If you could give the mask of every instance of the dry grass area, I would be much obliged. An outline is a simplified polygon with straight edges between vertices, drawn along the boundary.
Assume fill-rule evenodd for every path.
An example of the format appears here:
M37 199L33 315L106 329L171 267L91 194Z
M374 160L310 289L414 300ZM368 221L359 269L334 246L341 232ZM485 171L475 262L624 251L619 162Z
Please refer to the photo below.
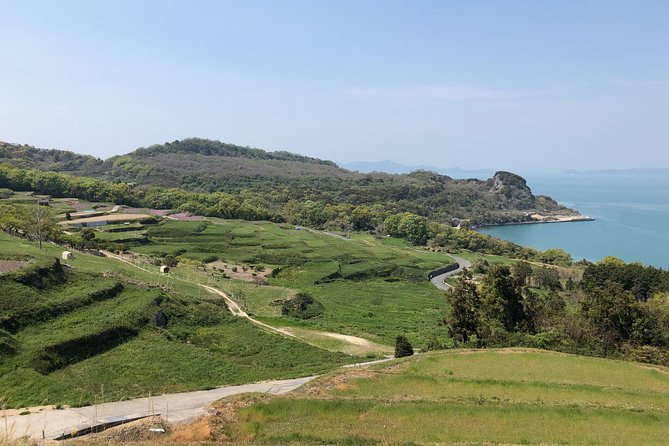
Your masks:
M209 419L207 418L201 418L193 422L186 424L179 425L173 428L171 433L166 440L173 443L188 443L208 441L212 441L212 431Z
M16 439L10 438L4 435L0 434L0 446L32 446L36 444L35 441L27 437L23 437ZM46 444L43 445L46 446Z
M110 443L124 443L154 441L162 441L169 437L170 426L161 416L152 416L118 426L110 428L102 432L77 439L77 442ZM164 433L151 431L150 429L164 429Z
M24 266L28 263L27 261L5 260L0 260L0 274L14 271Z

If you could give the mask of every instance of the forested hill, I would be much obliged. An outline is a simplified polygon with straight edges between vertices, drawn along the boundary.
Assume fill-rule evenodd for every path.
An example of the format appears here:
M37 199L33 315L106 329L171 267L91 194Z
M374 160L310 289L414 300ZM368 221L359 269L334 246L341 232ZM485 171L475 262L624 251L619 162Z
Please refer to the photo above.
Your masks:
M27 145L13 144L0 141L0 163L6 163L16 167L23 168L87 174L98 173L103 171L103 160L92 156L79 154L69 151L53 149L41 149Z
M336 205L369 206L385 212L411 212L439 221L450 223L465 221L475 224L508 222L529 220L532 213L552 214L569 214L574 212L559 205L549 197L533 195L523 178L508 172L498 172L488 180L456 180L444 175L426 171L417 171L409 174L359 173L339 168L335 163L282 151L272 152L203 139L191 138L185 140L140 148L128 154L101 160L89 156L54 150L42 150L20 145L0 143L0 161L19 167L66 172L78 175L137 184L176 187L198 192L220 191L237 194L247 191L261 194L271 208L278 209L294 203L312 202L319 206Z

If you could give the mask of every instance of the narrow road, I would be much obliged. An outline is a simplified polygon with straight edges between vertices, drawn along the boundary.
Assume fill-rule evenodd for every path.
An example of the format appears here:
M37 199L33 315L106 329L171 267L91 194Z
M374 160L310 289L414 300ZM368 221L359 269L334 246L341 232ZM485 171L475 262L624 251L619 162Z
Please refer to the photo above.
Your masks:
M10 438L26 436L37 439L42 438L52 439L64 434L107 422L128 419L155 414L159 414L172 423L182 422L205 414L207 406L221 398L242 393L257 392L273 394L283 394L295 389L315 378L314 376L294 379L270 381L243 385L222 387L210 390L170 394L146 398L100 404L78 408L71 408L60 410L46 410L42 412L4 417L0 422L0 436L8 432Z
M256 392L277 395L284 394L296 389L318 377L310 376L300 378L269 381L232 386L219 387L215 389L162 395L153 397L106 403L78 408L69 408L60 410L50 409L26 415L4 416L0 423L0 439L6 434L10 439L26 436L36 439L54 439L64 434L112 421L117 421L152 415L160 415L172 424L188 421L205 414L208 406L219 399L238 394ZM380 360L344 365L343 368L365 367L390 361L393 357Z
M469 261L460 257L450 254L449 254L459 265L458 269L433 277L430 281L434 285L441 290L445 291L449 291L452 287L452 286L444 282L447 278L457 274L461 273L463 269L472 267L472 263Z

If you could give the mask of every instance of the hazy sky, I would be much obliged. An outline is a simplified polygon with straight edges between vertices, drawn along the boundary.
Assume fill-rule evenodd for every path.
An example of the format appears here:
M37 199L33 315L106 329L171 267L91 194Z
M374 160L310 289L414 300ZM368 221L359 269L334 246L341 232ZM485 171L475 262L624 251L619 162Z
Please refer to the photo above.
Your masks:
M105 157L155 143L196 136L272 150L283 149L342 162L389 159L408 164L523 170L534 167L555 168L669 167L669 1L507 1L368 1L364 0L256 1L24 1L0 1L0 140L78 151Z

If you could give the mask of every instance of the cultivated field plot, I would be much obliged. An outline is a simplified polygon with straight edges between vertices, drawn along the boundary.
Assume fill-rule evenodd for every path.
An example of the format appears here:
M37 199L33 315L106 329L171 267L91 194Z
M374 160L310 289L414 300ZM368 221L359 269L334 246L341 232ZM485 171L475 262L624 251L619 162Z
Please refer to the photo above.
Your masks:
M436 322L446 314L448 308L445 296L425 279L429 271L453 262L448 255L415 248L395 239L377 238L370 235L356 234L350 239L273 223L214 219L215 223L166 221L147 229L148 243L134 246L130 243L130 249L142 254L161 257L168 254L210 263L219 260L236 265L260 266L274 272L268 279L271 288L251 284L236 280L220 280L213 283L218 288L231 293L254 316L277 325L298 325L325 331L359 336L382 344L391 345L398 334L407 334L419 347L431 341L448 342L447 330ZM308 293L324 305L324 315L304 321L282 317L280 301L300 292Z
M286 442L295 444L477 444L666 445L669 437L669 370L631 363L531 350L503 349L483 351L457 351L426 354L393 364L378 366L372 369L338 372L319 379L293 394L283 397L249 396L222 402L227 423L221 421L217 428L234 439L250 440L263 444ZM229 410L235 408L237 423L229 423Z
M110 222L126 222L136 221L152 217L148 214L109 214L107 215L100 215L98 216L61 221L60 224L67 225L80 224L87 223Z

